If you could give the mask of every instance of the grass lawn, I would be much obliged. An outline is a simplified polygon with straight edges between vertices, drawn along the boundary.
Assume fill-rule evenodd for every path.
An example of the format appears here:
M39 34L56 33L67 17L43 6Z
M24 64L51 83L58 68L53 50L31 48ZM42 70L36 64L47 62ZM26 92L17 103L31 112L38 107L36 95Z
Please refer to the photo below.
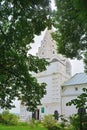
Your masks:
M31 128L28 126L8 126L0 125L0 130L48 130L44 128L39 126L40 127Z

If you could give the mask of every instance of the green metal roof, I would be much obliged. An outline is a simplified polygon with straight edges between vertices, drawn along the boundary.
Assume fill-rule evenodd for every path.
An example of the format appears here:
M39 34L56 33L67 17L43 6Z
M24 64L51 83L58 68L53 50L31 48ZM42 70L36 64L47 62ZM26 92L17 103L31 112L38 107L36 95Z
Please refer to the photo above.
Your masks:
M76 74L67 81L65 82L64 83L62 86L68 86L72 85L83 84L87 83L87 74L85 73L78 73Z

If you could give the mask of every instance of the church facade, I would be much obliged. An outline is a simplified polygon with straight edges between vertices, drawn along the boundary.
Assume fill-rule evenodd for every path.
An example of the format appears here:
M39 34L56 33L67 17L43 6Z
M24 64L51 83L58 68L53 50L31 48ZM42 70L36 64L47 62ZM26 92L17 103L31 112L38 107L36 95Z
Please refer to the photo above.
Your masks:
M33 113L27 111L25 106L21 105L20 106L20 117L21 121L25 121L30 120L34 115L35 119L41 119L45 116L43 115L54 114L56 110L56 112L60 113L58 114L62 114L62 106L61 89L61 85L71 77L71 66L70 61L66 58L62 56L63 55L57 53L57 47L55 42L52 38L51 36L52 30L46 30L45 35L42 41L41 40L41 45L38 49L38 53L36 55L41 58L45 58L50 64L45 71L33 75L38 79L39 84L40 83L45 82L47 84L46 89L47 92L41 100L42 105L38 106L38 109Z

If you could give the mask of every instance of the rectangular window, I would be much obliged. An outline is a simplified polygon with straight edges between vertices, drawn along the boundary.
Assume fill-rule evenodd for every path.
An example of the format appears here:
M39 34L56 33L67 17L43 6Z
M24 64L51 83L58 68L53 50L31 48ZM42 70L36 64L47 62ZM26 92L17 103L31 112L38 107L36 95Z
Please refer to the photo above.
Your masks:
M44 113L44 107L41 108L41 113Z
M76 92L78 89L78 87L75 87Z

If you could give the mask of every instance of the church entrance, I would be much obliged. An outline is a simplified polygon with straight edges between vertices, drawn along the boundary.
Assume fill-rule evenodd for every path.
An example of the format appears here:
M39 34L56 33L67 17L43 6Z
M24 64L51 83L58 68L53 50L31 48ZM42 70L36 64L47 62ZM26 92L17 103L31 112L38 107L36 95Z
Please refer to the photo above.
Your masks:
M38 109L33 112L32 113L32 118L36 120L39 120L39 109Z

